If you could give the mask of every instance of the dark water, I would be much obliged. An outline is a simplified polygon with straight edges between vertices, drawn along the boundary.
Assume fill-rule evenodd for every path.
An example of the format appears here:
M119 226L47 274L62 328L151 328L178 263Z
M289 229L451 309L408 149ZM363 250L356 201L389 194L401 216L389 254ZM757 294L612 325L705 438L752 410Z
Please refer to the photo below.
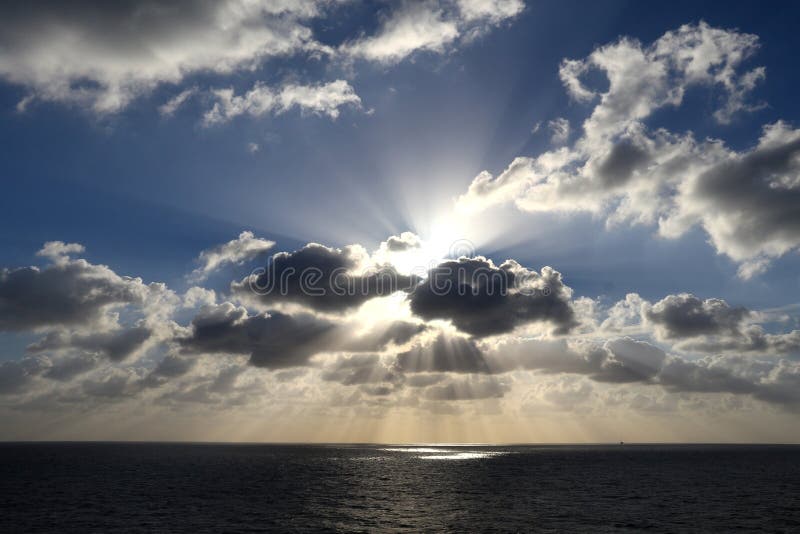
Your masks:
M168 532L345 531L541 531L545 532L666 531L672 532L739 531L800 532L800 446L571 446L410 448L370 446L311 446L168 444L96 444L0 444L0 532Z

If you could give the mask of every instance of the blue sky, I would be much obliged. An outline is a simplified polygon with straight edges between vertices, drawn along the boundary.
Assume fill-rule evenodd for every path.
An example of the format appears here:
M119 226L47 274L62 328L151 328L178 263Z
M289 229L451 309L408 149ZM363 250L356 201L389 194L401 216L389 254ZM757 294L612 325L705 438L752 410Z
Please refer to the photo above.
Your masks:
M680 229L667 236L657 222L671 217L674 198L667 193L653 220L610 223L620 197L607 191L582 193L582 200L596 195L600 204L581 209L521 208L517 200L538 190L504 194L499 178L516 157L534 159L561 147L591 162L593 149L581 149L582 126L610 86L601 68L587 68L580 80L597 93L588 101L570 92L559 72L564 60L587 58L600 47L635 41L646 47L683 25L704 23L734 37L758 36L728 78L741 90L747 72L764 67L728 118L714 115L735 97L724 81L682 82L680 103L658 103L634 121L648 132L635 142L652 142L660 128L674 136L693 134L701 154L712 150L703 140L723 140L730 159L742 157L761 142L764 125L787 124L778 134L788 139L800 120L795 89L800 82L792 51L800 49L796 25L798 7L786 2L763 8L744 2L508 2L357 3L297 2L277 15L266 9L237 21L234 30L256 34L260 24L288 32L302 28L308 33L296 43L276 38L288 51L274 53L242 45L243 59L226 57L224 29L203 26L216 7L175 3L176 13L156 17L143 37L103 32L100 23L122 29L147 3L128 2L115 9L84 1L71 11L46 2L39 7L9 7L9 21L28 36L6 27L0 46L0 154L3 194L0 198L0 265L8 269L85 258L92 265L106 265L116 274L162 283L180 300L197 284L189 275L209 252L250 230L264 250L224 262L199 284L216 292L213 306L231 302L255 314L266 310L236 299L230 287L276 251L295 251L312 242L334 247L359 244L372 253L390 236L409 231L427 241L445 220L449 239L469 239L495 265L512 258L530 270L551 266L560 272L574 302L586 297L598 308L597 323L607 320L615 304L636 292L650 307L670 295L689 294L762 314L736 332L755 324L765 332L789 334L797 325L796 306L800 289L797 223L754 220L764 247L736 245L746 225L728 232L731 221L711 212L676 216ZM225 110L219 90L232 89L234 99L260 87L274 96L287 87L296 89L292 100L261 112L239 111L210 120L214 104ZM449 22L458 34L407 44L408 36L374 44L407 14L420 35L429 30L422 22ZM0 335L5 361L21 361L28 345L52 326L8 327ZM480 209L457 217L459 202L482 171L489 171L502 202L475 196ZM692 360L712 355L684 351L674 336L659 330L651 315L650 329L631 336ZM339 80L347 89L319 107L297 102L303 87L315 90ZM35 256L49 240L83 245L83 251ZM157 55L176 43L186 55L178 74ZM151 364L174 349L167 340L136 357ZM181 306L167 320L189 330L196 310ZM565 120L571 131L563 142L554 138L556 120ZM186 99L169 114L162 107L186 90ZM61 41L56 28L68 27L80 38ZM795 166L784 174L790 189L797 187ZM127 328L125 321L139 312L125 309L116 328ZM754 264L755 275L741 275L743 266ZM144 42L154 55L137 56ZM799 206L785 208L796 219ZM687 197L677 210L697 201ZM556 172L573 172L568 164Z
M194 75L178 84L164 84L114 115L97 117L82 109L55 103L39 103L23 114L14 110L26 89L10 83L0 86L1 130L6 191L2 201L6 220L1 261L10 265L24 263L43 241L55 239L85 243L96 259L154 280L177 281L198 251L246 228L294 246L310 239L338 246L367 237L375 244L388 234L413 229L397 199L398 190L437 209L459 193L480 170L500 171L514 156L535 154L547 146L548 135L530 135L533 124L561 116L580 121L587 108L570 102L557 77L558 64L565 57L583 57L595 46L625 35L647 42L684 23L702 20L761 36L761 47L750 63L767 66L767 79L754 94L770 106L721 127L708 116L713 96L700 89L684 106L653 118L655 124L694 131L697 136L721 136L734 146L747 147L755 142L760 125L776 118L797 119L793 91L797 74L785 52L798 46L790 15L780 16L780 7L756 12L745 4L729 6L683 2L658 6L630 2L586 3L544 2L531 5L512 23L448 54L422 53L394 67L357 64L352 82L372 116L349 109L336 121L294 112L258 119L241 118L209 131L199 126L198 109L184 109L168 120L158 114L157 107L182 89L199 83L247 88L257 80L275 81L291 74L311 81L339 76L342 69L305 58L284 58L232 76ZM544 241L512 249L484 251L540 264L569 265L571 274L592 292L667 291L686 279L669 280L668 258L688 254L699 258L693 286L673 288L718 295L722 291L758 305L787 298L786 292L726 285L719 279L736 269L703 247L703 234L690 236L682 243L654 243L647 231L595 232L595 224L558 223L591 239L565 247ZM375 31L376 9L344 8L345 22L320 33L334 45L350 32ZM616 249L615 260L593 257L596 268L581 268L587 246L599 240ZM619 259L643 271L634 288L621 283L613 269ZM772 273L790 288L798 288L791 258ZM326 221L333 221L345 231L331 236ZM259 153L249 154L248 143L259 143Z

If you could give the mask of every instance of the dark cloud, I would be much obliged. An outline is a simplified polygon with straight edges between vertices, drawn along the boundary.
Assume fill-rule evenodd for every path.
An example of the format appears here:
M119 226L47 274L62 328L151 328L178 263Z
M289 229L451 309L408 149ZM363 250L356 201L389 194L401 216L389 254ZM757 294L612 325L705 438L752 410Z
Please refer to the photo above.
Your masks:
M609 152L599 163L597 167L597 176L605 187L617 187L625 185L633 175L634 171L639 167L646 164L650 161L650 157L646 149L640 147L630 140L622 140L613 146Z
M66 326L86 326L100 320L108 307L129 304L142 304L151 288L142 284L141 280L121 277L105 266L91 264L83 260L64 260L43 268L29 267L0 271L0 330L22 331L45 327Z
M724 360L714 359L709 359L693 362L673 357L668 360L659 375L659 383L670 391L677 392L688 392L717 393L721 392L739 394L752 394L757 391L758 387L753 380L738 376L728 367L724 366Z
M274 255L263 272L232 285L232 290L240 296L270 304L285 302L300 304L314 310L329 312L343 312L357 307L366 301L376 297L387 296L398 291L410 289L414 284L414 278L400 274L390 266L367 268L361 266L363 250L353 247L338 249L312 243L292 253L282 252Z
M167 354L150 372L144 379L144 384L149 387L158 387L163 385L170 380L184 375L190 371L194 366L196 362L195 358L172 354Z
M68 381L77 376L88 372L98 366L100 359L96 354L79 354L55 359L52 359L52 365L44 372L43 376L50 379L61 381Z
M749 311L742 307L731 308L723 299L711 299L701 300L693 295L692 294L669 295L645 311L645 317L660 328L664 338L676 339L704 335L726 333L738 335L741 322L750 315Z
M20 392L38 375L45 371L50 367L51 363L47 358L39 357L27 357L20 360L0 362L0 394L11 394Z
M185 351L201 353L224 353L249 355L251 364L258 367L277 368L305 365L310 357L331 345L331 336L336 328L333 323L307 314L289 315L277 312L248 316L247 309L228 303L217 306L204 307L192 321L190 335L177 339Z
M457 336L453 337L440 334L432 343L415 347L397 356L396 365L399 370L412 373L427 372L485 373L490 371L480 349L473 340Z
M511 259L497 267L491 261L481 257L446 261L428 272L428 279L418 284L409 296L412 312L425 319L448 319L462 332L480 337L508 332L520 325L536 321L548 322L554 325L557 333L565 333L578 323L570 303L571 290L563 284L560 273L548 267L542 269L541 274L525 269Z
M753 256L760 252L778 255L797 246L800 241L800 183L797 178L800 167L800 133L779 122L765 128L765 133L758 147L740 157L728 158L704 173L699 177L690 193L692 202L718 216L704 224L718 248L737 258Z

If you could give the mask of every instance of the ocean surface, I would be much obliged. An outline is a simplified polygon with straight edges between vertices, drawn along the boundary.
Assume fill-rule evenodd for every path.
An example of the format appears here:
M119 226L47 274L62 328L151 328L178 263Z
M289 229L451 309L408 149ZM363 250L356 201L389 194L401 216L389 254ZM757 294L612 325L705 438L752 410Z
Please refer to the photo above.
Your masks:
M39 444L0 444L0 532L150 532L373 531L528 532L726 532L735 531L800 532L800 446L635 445L581 446L440 447L301 445L94 443L45 443Z

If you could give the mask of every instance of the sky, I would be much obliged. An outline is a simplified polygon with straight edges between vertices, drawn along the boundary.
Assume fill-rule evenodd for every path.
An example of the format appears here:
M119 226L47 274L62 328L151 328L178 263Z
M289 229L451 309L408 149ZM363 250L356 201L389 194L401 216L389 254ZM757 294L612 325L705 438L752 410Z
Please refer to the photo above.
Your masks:
M173 440L301 442L800 442L800 138L796 64L798 7L787 2L760 9L748 2L689 2L466 0L363 3L344 0L86 1L3 2L0 12L0 440Z

